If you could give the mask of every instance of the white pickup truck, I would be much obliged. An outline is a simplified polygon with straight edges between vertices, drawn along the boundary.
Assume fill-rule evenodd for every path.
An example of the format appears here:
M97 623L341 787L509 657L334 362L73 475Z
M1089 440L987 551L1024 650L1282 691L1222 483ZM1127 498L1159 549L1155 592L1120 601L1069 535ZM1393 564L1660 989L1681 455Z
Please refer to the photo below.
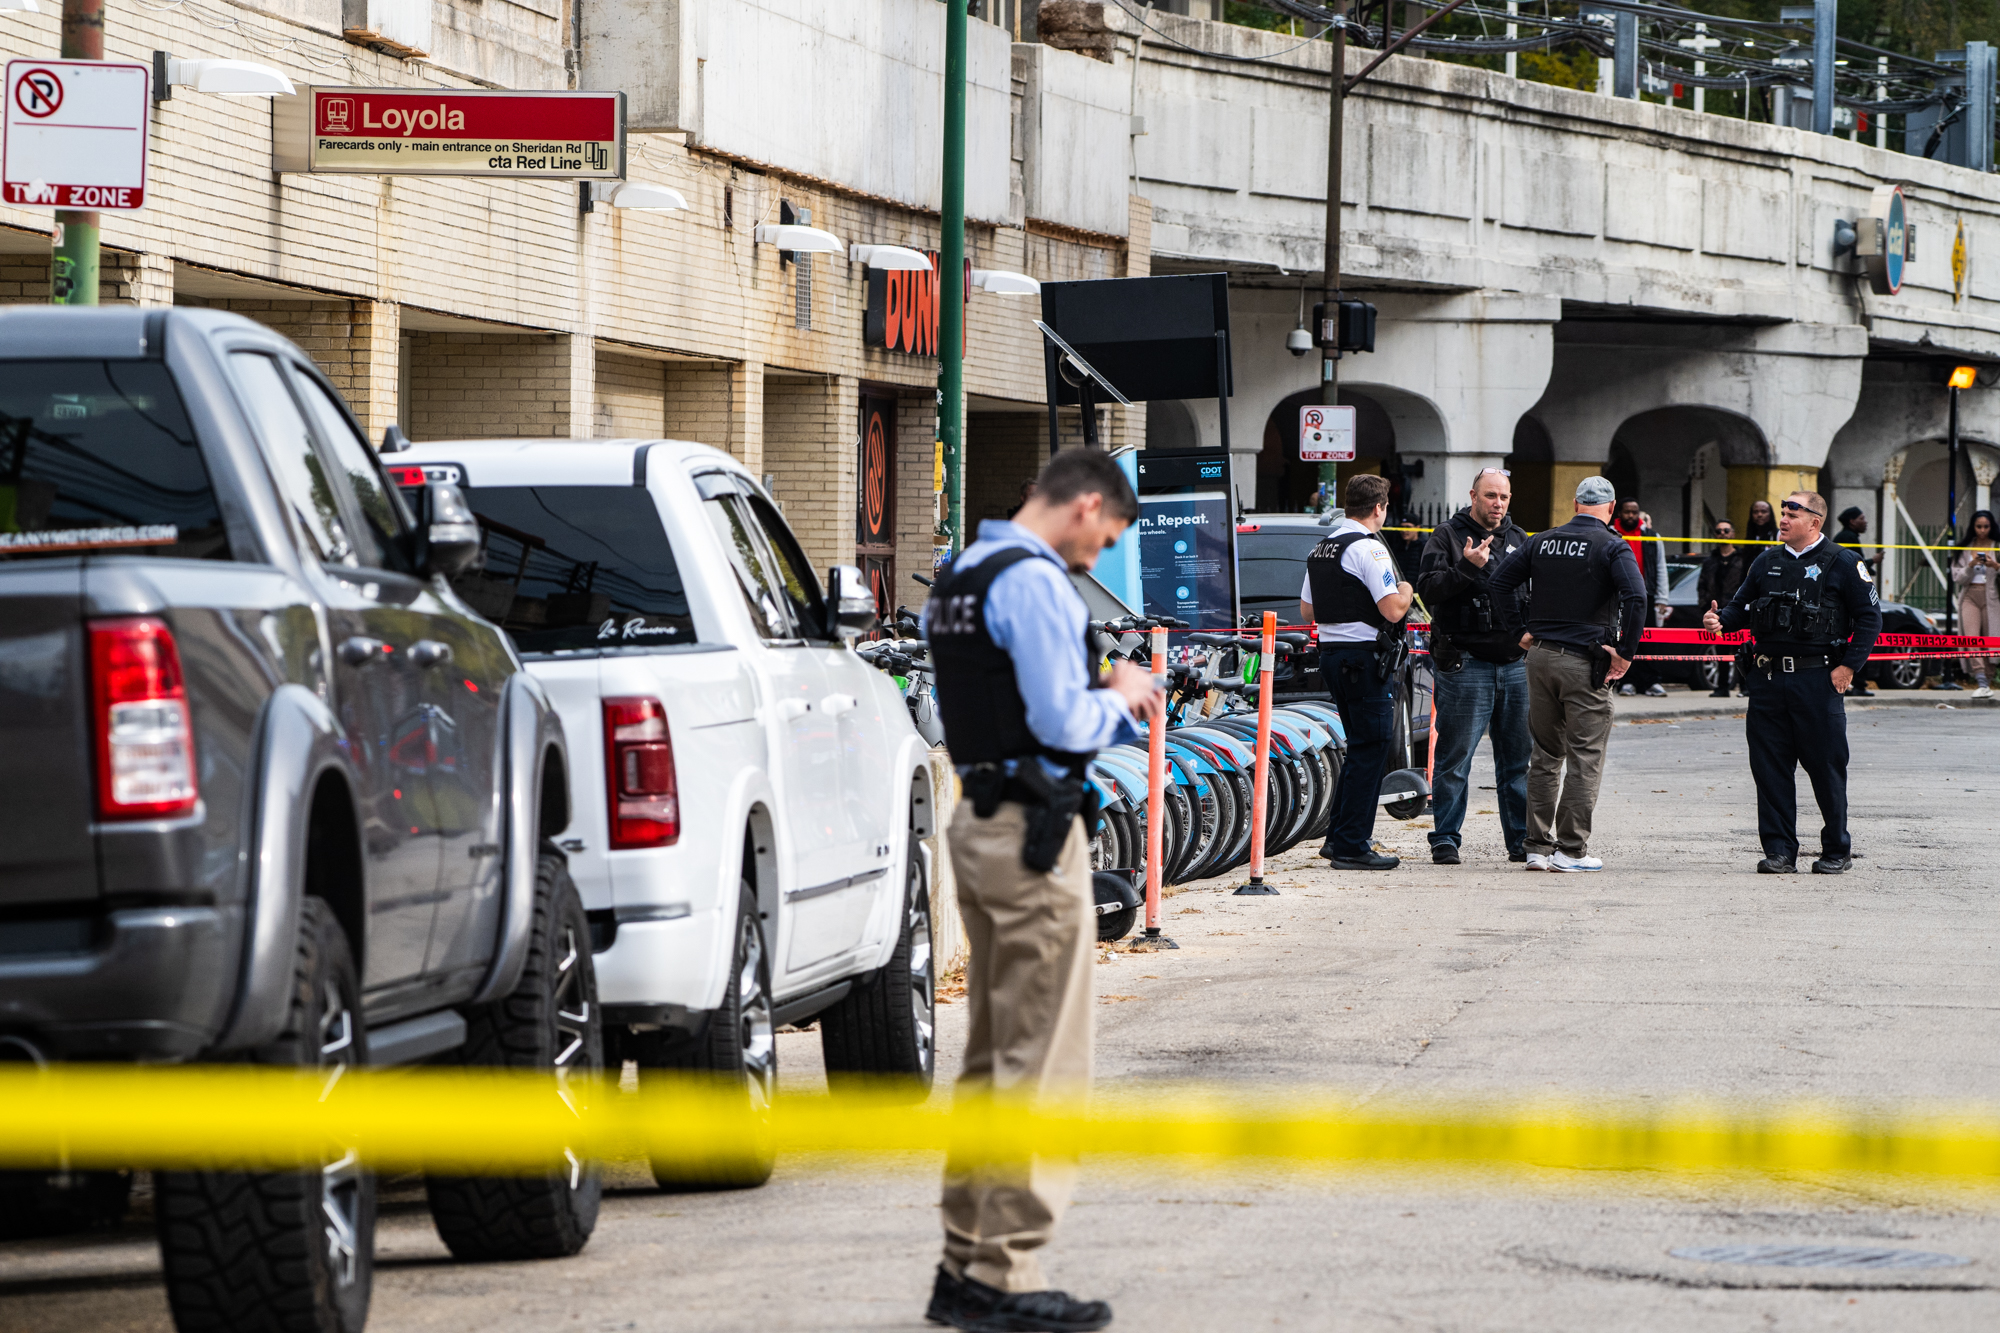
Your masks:
M452 583L467 606L504 628L554 704L570 739L572 811L562 845L591 922L608 1063L711 1072L741 1081L749 1115L742 1157L697 1169L654 1164L663 1187L760 1185L772 1169L764 1126L776 1084L775 1028L817 1017L829 1077L879 1075L919 1098L932 1082L934 995L926 838L934 826L929 756L891 679L856 657L850 640L873 626L876 610L857 569L835 567L832 605L770 496L731 456L702 445L669 440L431 442L383 459L400 487L447 479L462 488L483 533L483 560Z

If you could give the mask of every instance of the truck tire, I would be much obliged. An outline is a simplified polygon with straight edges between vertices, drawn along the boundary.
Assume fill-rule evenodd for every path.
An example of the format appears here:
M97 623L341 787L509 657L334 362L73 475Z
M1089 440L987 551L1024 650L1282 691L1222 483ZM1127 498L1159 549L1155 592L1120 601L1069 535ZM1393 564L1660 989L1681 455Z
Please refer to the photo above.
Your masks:
M678 1192L756 1188L767 1182L775 1165L772 1114L777 1087L777 1059L770 959L754 889L747 881L741 884L731 968L722 1005L710 1014L704 1030L695 1038L659 1049L650 1062L663 1069L708 1076L732 1098L740 1091L741 1126L736 1149L695 1162L655 1157L650 1165L660 1189Z
M935 977L930 895L913 835L906 866L904 900L898 937L887 963L820 1016L823 1055L831 1090L868 1089L899 1103L920 1102L929 1096L935 1073Z
M531 942L521 978L511 996L466 1012L468 1038L459 1055L465 1065L554 1070L559 1084L595 1082L603 1073L603 1042L592 960L589 922L561 854L546 850L539 856ZM464 1262L565 1257L582 1250L597 1221L602 1191L600 1166L565 1148L562 1161L546 1174L520 1177L428 1177L425 1185L435 1227L454 1257Z
M286 1173L160 1172L154 1176L156 1218L166 1287L175 1327L183 1333L245 1331L295 1333L362 1333L371 1293L376 1203L375 1179L349 1154L318 1169ZM288 1017L280 1037L251 1057L257 1063L337 1070L366 1063L366 1032L362 1022L358 980L347 940L327 902L310 895L302 901Z

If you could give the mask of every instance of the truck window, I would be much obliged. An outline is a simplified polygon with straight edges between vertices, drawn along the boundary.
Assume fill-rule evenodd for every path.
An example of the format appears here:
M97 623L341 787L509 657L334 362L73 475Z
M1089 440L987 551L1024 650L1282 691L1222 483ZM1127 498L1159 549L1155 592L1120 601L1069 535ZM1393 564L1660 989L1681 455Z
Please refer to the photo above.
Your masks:
M654 499L635 486L465 487L484 538L482 567L460 575L452 585L469 606L508 632L524 657L570 652L670 647L698 642L682 580Z
M749 495L739 502L747 504L775 558L776 570L794 622L806 638L824 638L826 621L822 592L815 574L785 522L772 505L760 495Z
M156 362L46 360L0 362L0 560L105 553L227 560L231 557L219 509L194 433L167 368Z
M702 505L736 574L739 587L761 638L768 640L786 640L803 636L794 626L775 562L735 493L718 493L705 498Z
M234 352L230 360L266 455L276 470L281 491L304 533L312 556L324 563L351 564L357 563L328 469L312 444L307 424L271 357L254 352Z
M389 486L372 451L326 388L313 378L295 371L292 377L323 443L352 495L367 539L360 543L362 564L408 572L402 540L409 526L398 497Z

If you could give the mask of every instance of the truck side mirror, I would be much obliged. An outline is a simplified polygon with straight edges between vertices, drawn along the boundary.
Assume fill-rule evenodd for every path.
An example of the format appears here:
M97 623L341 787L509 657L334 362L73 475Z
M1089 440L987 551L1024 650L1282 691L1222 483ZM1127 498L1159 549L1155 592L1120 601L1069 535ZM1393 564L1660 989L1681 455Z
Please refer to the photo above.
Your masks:
M452 483L432 482L425 486L423 512L418 518L423 539L418 568L424 577L443 576L449 579L475 566L481 554L481 533L476 519L458 486Z
M828 579L827 609L829 638L849 639L871 631L878 622L878 610L874 594L861 570L851 564L830 567Z

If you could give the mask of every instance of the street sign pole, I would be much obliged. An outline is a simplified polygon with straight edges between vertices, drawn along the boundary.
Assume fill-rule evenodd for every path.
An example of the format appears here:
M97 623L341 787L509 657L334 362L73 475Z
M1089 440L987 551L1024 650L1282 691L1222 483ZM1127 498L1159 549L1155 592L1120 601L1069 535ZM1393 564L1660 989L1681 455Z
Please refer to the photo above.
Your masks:
M54 215L54 241L52 249L51 303L94 307L98 304L100 264L100 219L97 211L57 210ZM63 0L60 53L64 59L103 60L103 0Z
M965 152L967 37L966 5L959 3L946 4L945 44L943 173L939 287L939 437L945 497L942 508L953 554L964 548L961 477L963 464L963 358L965 307Z

